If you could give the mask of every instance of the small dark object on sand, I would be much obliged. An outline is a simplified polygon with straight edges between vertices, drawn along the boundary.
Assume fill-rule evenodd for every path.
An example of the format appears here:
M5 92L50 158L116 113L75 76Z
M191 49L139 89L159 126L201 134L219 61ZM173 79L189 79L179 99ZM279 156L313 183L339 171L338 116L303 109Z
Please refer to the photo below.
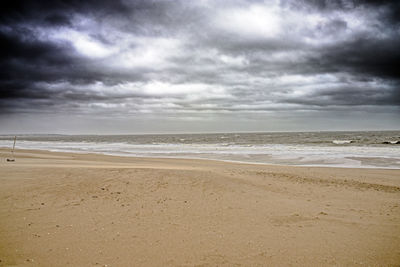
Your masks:
M16 159L11 159L7 158L6 161L9 162L14 162L15 160Z

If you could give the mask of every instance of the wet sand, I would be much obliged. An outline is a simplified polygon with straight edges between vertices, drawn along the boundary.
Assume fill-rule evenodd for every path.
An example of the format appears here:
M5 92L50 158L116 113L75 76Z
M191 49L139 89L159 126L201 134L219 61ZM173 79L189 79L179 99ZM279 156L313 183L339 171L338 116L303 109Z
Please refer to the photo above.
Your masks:
M0 149L0 266L331 266L400 266L400 170L300 167L244 164L202 160L130 158L88 154L79 154L21 150L16 152L16 162L5 162L10 153Z

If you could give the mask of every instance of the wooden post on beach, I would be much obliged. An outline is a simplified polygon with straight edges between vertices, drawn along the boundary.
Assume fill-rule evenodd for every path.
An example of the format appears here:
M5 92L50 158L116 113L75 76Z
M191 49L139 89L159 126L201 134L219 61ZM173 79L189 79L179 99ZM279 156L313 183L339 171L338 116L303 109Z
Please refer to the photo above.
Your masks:
M12 158L10 159L7 158L7 161L10 162L14 162L15 160L14 156L14 152L16 141L16 136L14 136L14 140L13 147L11 153L12 154Z

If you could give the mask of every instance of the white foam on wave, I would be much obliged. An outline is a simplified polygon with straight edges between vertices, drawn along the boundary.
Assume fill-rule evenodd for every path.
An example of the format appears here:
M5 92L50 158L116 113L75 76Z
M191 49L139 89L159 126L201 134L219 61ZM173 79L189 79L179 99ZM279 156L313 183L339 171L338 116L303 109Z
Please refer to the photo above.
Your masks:
M333 140L332 143L340 145L343 144L350 144L354 142L353 140Z

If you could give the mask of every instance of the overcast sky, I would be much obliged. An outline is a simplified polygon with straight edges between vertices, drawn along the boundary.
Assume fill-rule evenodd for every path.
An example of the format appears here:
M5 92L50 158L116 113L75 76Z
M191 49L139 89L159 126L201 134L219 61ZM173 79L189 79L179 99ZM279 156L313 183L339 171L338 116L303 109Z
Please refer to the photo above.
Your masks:
M0 19L0 133L132 133L177 132L354 130L400 129L400 5L398 1L303 0L259 1L158 0L22 1L3 1Z

